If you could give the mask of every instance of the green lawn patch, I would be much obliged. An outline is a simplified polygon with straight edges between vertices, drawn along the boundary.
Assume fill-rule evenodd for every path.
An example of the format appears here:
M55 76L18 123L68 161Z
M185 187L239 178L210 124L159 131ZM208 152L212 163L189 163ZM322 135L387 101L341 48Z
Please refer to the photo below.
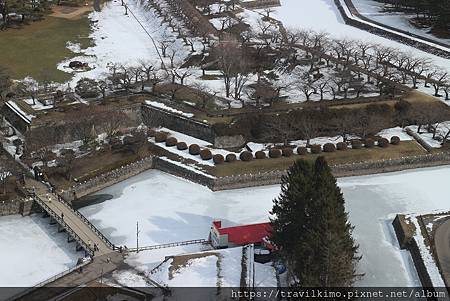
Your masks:
M68 41L81 43L82 48L88 47L92 41L88 38L90 31L89 19L85 16L77 20L72 20L47 16L43 21L35 22L30 25L17 29L9 29L5 31L0 31L0 65L9 69L13 78L20 79L30 76L40 81L45 80L49 80L59 82L64 82L71 78L70 74L57 70L56 65L66 58L77 56L65 47Z

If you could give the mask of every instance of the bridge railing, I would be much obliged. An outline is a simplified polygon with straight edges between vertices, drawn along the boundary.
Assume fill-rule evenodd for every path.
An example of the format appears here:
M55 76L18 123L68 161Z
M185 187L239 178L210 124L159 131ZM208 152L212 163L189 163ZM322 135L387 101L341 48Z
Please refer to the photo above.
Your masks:
M76 232L52 209L42 200L38 197L35 197L36 202L53 218L63 227L85 250L85 251L89 253L89 255L94 256L94 250L82 240Z
M130 248L126 249L126 251L131 252L135 252L148 250L152 250L166 248L179 246L195 244L202 244L207 243L207 239L195 239L197 240L192 240L176 242L163 244L147 246L145 246L137 248Z
M58 200L62 203L69 209L73 212L91 229L97 236L101 238L104 243L113 250L119 249L118 248L118 247L114 245L111 241L100 232L86 217L77 210L74 208L58 194L54 193L58 198Z
M12 296L5 300L6 301L10 301L17 300L22 297L28 294L34 290L40 287L42 287L55 281L85 266L90 263L91 263L91 259L89 258L82 263L75 266L55 275L48 278L38 283L33 286L26 289Z

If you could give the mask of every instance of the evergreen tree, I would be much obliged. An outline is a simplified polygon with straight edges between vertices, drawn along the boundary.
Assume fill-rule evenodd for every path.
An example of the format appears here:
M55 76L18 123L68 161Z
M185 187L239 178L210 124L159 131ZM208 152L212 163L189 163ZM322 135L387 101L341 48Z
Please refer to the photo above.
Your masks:
M344 198L329 167L323 157L319 157L314 164L303 160L297 161L288 171L287 175L282 177L281 194L274 202L271 221L273 229L272 238L273 243L278 247L278 254L288 267L289 271L294 277L295 284L304 287L312 287L316 286L331 287L352 286L356 275L355 267L357 262L360 258L356 257L357 248L351 235L352 228L348 221L344 206Z

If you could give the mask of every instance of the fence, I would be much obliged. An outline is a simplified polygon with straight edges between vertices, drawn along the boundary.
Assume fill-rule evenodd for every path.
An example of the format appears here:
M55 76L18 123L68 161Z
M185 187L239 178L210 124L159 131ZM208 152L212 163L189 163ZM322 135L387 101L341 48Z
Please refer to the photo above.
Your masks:
M109 241L109 239L104 236L87 218L77 210L72 207L69 203L64 200L61 196L57 195L58 199L69 209L73 212L91 229L97 236L101 238L103 242L105 242L106 245L113 250L119 249L114 244Z
M92 250L90 246L88 246L68 224L55 212L43 201L38 197L35 197L35 201L53 218L68 232L68 234L72 236L83 248L89 255L93 256L94 254L94 250Z
M13 296L12 296L5 300L6 301L10 301L17 300L22 297L26 296L29 293L40 287L42 287L55 281L91 263L91 259L86 259L84 262L66 270L49 278L45 280L40 282L32 287L28 288L25 290Z
M160 249L173 247L180 246L196 244L203 244L207 242L207 240L203 239L198 239L194 240L190 240L178 242L169 243L156 245L147 246L136 248L132 248L126 249L126 251L131 252L137 252L141 251L150 250Z

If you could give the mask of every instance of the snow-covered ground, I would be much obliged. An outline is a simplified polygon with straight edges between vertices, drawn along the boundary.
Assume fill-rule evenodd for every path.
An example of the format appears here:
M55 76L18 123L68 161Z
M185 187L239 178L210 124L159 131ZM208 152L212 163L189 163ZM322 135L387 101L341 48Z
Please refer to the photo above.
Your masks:
M409 14L400 12L393 12L389 13L385 11L383 3L378 2L373 0L353 0L352 2L360 13L362 15L370 19L392 27L400 29L421 36L440 42L446 43L450 45L450 39L442 39L435 36L429 32L431 28L425 28L421 29L414 26L408 21L417 15L413 14Z
M115 0L104 4L101 12L94 12L89 15L90 20L95 24L91 26L93 30L90 36L93 40L94 46L85 49L75 48L73 43L68 43L68 48L80 55L67 61L63 61L58 65L58 69L66 72L73 73L74 77L71 81L71 86L74 87L76 82L83 77L99 79L105 76L111 63L128 67L134 66L135 67L139 66L141 62L160 64L160 60L158 51L149 35L155 40L156 46L159 41L173 40L173 43L171 47L177 51L175 61L182 60L188 55L188 48L183 46L182 40L176 39L175 35L166 27L160 24L160 19L145 4L135 0L125 1L132 13L125 15L125 10L120 1ZM75 72L67 66L73 60L78 60L88 63L91 70L83 72ZM145 29L140 26L139 21Z
M335 5L333 0L281 0L282 6L276 9L272 16L277 19L283 22L284 26L288 28L296 28L311 29L318 32L326 32L336 38L346 38L357 39L373 43L377 43L402 50L408 53L414 53L415 56L420 56L428 58L437 65L445 68L450 71L450 65L446 59L421 51L417 49L370 33L345 24L340 14Z
M268 212L271 208L273 199L279 194L279 186L269 186L227 191L213 192L204 187L155 170L152 170L99 192L101 194L111 194L113 199L83 208L80 210L116 244L124 244L130 247L135 246L136 232L136 222L140 222L140 246L207 237L213 219L221 219L227 225L263 222L268 220ZM426 213L436 210L448 210L450 206L445 190L450 174L450 167L441 167L386 174L338 179L339 184L343 191L351 223L355 226L354 235L360 247L360 251L363 257L359 265L359 271L366 274L357 284L364 286L405 286L420 285L408 252L400 250L392 228L391 223L397 213ZM134 261L134 265L153 263L153 267L164 258L166 252L174 254L199 251L195 246L180 247L173 249L164 249L154 252L143 252L129 259Z
M32 286L70 268L75 267L78 258L85 256L83 252L75 252L75 243L67 243L67 233L58 233L56 225L49 225L49 219L44 219L39 215L35 215L24 217L18 215L0 217L0 287L27 287Z

